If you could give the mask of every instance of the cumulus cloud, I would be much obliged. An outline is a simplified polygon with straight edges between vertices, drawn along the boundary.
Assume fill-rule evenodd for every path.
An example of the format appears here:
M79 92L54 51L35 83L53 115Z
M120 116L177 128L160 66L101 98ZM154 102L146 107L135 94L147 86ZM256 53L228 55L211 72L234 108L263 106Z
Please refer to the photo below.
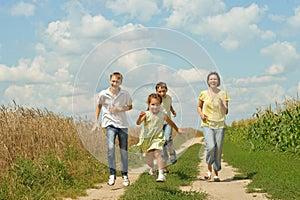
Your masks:
M292 43L284 41L285 42L277 42L270 45L262 49L261 49L260 53L263 55L267 55L272 57L273 60L271 66L267 69L267 73L271 75L282 74L287 72L287 71L295 69L298 65L300 60L300 56L297 52L296 48L295 47Z
M58 84L52 84L50 85L46 84L42 84L36 85L38 84L11 85L5 90L4 94L4 98L8 100L8 101L15 100L17 104L25 105L31 107L46 108L53 111L68 114L72 114L72 96L70 95L72 90L72 85L64 83Z
M245 78L241 78L233 79L233 84L242 86L249 85L253 85L251 86L257 85L255 86L266 84L272 84L279 81L284 81L287 79L283 77L276 77L269 75L263 75L261 76L256 76Z
M225 49L228 50L234 50L238 48L239 46L239 41L231 39L226 39L222 41L220 45L221 46Z
M205 36L215 40L220 41L220 45L227 50L234 50L246 43L256 38L265 40L275 38L275 33L269 30L261 30L257 24L267 9L267 7L260 7L256 4L252 4L246 8L242 7L234 7L227 12L225 11L226 5L221 1L197 1L197 3L192 0L190 0L189 3L181 1L174 1L173 3L167 2L166 4L174 10L166 20L167 22L167 27L174 28L183 28L193 33Z
M226 6L225 5L222 1L218 0L205 0L201 1L197 0L189 0L183 1L177 0L173 1L169 0L164 0L163 5L166 9L171 10L171 12L170 16L166 19L166 23L167 27L174 28L184 28L193 26L195 24L199 23L203 17L214 15L222 12L225 11Z
M22 1L14 5L11 9L11 14L14 16L24 16L28 17L29 16L33 16L35 11L35 5L30 3L25 3Z
M149 0L117 0L111 1L111 0L107 2L106 6L112 10L116 15L128 14L130 19L136 19L143 22L149 21L155 15L159 13L159 10L155 1Z
M287 21L291 26L296 28L300 28L300 7L296 7L294 11L294 16L291 17L287 19Z
M286 89L279 84L276 83L272 84L266 84L254 85L249 83L245 85L235 84L231 85L228 89L229 95L231 99L229 103L229 117L231 121L237 121L243 118L250 118L254 117L252 115L260 108L264 109L265 107L270 105L274 105L276 101L279 102L283 102L286 97ZM248 117L247 117L246 113L248 113Z

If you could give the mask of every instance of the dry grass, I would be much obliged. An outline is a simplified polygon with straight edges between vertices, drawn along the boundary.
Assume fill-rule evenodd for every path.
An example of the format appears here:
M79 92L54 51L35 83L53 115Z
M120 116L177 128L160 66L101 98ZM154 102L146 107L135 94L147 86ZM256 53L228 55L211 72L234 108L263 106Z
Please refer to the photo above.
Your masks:
M21 156L29 159L34 160L50 152L55 151L58 159L64 148L70 145L74 144L78 145L78 149L82 148L82 146L72 119L61 116L47 110L28 108L14 104L13 106L6 106L2 105L0 109L0 169L7 169L13 162L15 160Z

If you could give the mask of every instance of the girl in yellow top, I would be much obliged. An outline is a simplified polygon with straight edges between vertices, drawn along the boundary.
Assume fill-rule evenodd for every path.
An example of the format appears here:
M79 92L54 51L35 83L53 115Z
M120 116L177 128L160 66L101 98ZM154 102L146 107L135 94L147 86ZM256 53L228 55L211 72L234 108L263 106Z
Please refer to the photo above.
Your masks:
M161 154L165 141L163 130L164 121L167 121L177 132L182 133L181 129L179 129L176 125L164 112L160 110L161 102L162 104L162 97L158 94L154 93L149 95L148 100L148 111L141 111L137 120L135 124L139 125L143 122L145 122L140 135L139 142L131 147L131 151L142 153L147 153L146 156L147 163L151 168L149 174L154 175L154 156L157 159L159 172L158 177L156 181L159 182L165 182L165 177L163 171L164 163Z
M204 136L206 144L206 162L208 165L208 171L204 177L206 180L210 179L212 175L212 167L214 170L215 175L214 177L214 181L219 182L218 171L222 170L221 169L221 160L223 140L225 131L225 117L228 113L228 103L230 99L227 92L221 90L217 87L221 85L220 77L217 72L211 72L207 77L208 90L202 91L199 96L198 112L202 120L201 128L203 127Z

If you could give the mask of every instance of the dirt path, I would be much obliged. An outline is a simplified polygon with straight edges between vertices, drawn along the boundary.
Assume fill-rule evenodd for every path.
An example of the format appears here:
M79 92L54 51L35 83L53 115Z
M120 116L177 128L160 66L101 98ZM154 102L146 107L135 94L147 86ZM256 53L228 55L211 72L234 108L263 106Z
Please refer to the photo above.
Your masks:
M205 173L207 170L207 166L205 160L205 154L203 154L201 159L201 163L199 165L200 174L197 180L192 183L191 186L182 187L181 189L184 191L191 191L204 192L208 194L208 200L262 200L266 200L266 194L260 193L246 193L246 187L250 182L250 180L234 180L233 178L236 173L236 170L226 163L222 161L222 169L219 175L221 182L214 182L213 179L208 181L203 178Z
M246 193L245 190L246 185L249 184L249 180L232 180L235 173L234 169L226 163L222 162L222 170L219 176L222 182L216 183L212 181L207 181L202 178L207 169L206 170L205 158L203 154L199 165L200 173L198 180L192 182L191 186L182 187L181 189L185 191L191 191L204 192L208 193L208 200L241 200L239 199L248 200L265 200L267 199L264 194L258 193ZM100 189L87 189L87 196L79 197L78 196L77 200L110 200L117 199L125 192L126 188L122 185L122 181L121 177L117 177L116 182L114 186L109 186L105 183L101 183L96 185ZM143 165L145 166L129 171L128 175L132 185L137 179L138 179L139 175L149 169L147 165ZM187 149L187 148L195 143L200 143L203 139L196 138L185 143L176 151L178 154ZM64 200L72 200L71 198L67 198Z

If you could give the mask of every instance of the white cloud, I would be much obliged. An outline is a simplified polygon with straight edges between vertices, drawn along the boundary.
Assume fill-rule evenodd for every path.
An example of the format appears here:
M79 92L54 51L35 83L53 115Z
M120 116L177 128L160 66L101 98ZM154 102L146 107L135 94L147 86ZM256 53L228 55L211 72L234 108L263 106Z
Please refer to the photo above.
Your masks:
M43 63L44 61L41 57L37 57L31 64L29 59L20 59L19 62L18 66L13 67L9 67L4 65L0 65L0 73L2 74L1 79L1 81L6 81L11 82L9 81L18 82L20 81L25 82L48 82L50 81L50 77L46 74L44 74L41 70L39 63Z
M296 28L300 28L300 7L296 7L294 11L294 16L291 17L287 19L287 22L292 26Z
M225 10L225 6L223 2L219 1L197 1L198 3L191 0L187 2L183 1L174 1L172 5L173 11L169 18L167 18L167 26L171 28L182 28L192 32L192 33L201 35L219 41L222 47L227 50L233 50L254 39L257 38L265 40L275 38L275 33L269 30L264 31L259 28L257 24L267 9L266 7L260 7L256 4L252 4L248 7L234 7L226 13ZM170 6L169 1L167 5Z
M15 16L33 16L35 11L35 5L29 3L25 3L22 1L12 7L11 10L11 14Z
M11 85L5 90L4 94L4 98L8 101L15 100L17 104L29 106L29 107L46 108L51 111L63 113L71 115L72 111L72 96L70 95L72 92L72 86L64 83L60 83L58 84L54 84L50 85L44 84L36 85L38 84Z
M286 42L277 42L272 44L265 48L261 49L260 53L263 55L267 55L272 57L273 61L273 62L269 68L267 69L267 73L273 75L285 73L289 70L291 70L297 67L300 61L300 55L298 54L296 49L293 44L290 43L285 41Z
M112 35L116 30L116 27L114 27L115 22L114 21L105 19L102 15L92 16L88 14L88 15L83 16L81 20L81 33L83 37L97 37L106 35L107 37Z
M244 86L247 85L252 85L252 86L256 85L261 85L268 84L280 81L284 81L287 79L283 77L276 77L269 75L264 75L262 76L255 76L247 78L241 78L233 79L233 84L236 85Z
M195 0L186 0L184 1L180 0L176 0L170 1L164 0L163 5L168 9L172 10L172 12L168 18L166 19L166 23L167 27L172 28L187 28L194 25L199 23L203 17L214 15L224 11L225 9L225 5L222 1L218 0L201 0L203 1Z
M270 14L268 17L269 17L269 19L275 22L285 22L286 21L286 17L283 16Z
M240 43L236 40L235 40L226 39L222 41L220 45L221 46L225 49L228 50L234 50L238 48L239 44Z
M238 84L240 83L235 83L228 88L228 92L231 99L229 103L229 113L228 117L229 121L237 121L241 119L245 119L254 117L252 115L256 112L256 108L260 108L263 109L270 105L274 105L276 101L279 102L283 102L287 94L285 88L278 84L267 84L254 85L249 83L244 85Z
M46 71L47 64L45 63L47 62L44 57L38 56L37 55L32 62L28 59L20 59L18 65L18 66L9 67L4 65L0 65L0 74L2 74L0 81L16 82L29 83L33 83L37 84L41 83L43 84L47 83L50 84L58 82L71 81L72 77L67 70L68 66L61 66L52 74Z
M155 1L149 0L116 0L112 1L108 1L106 5L109 8L117 15L127 14L131 15L128 17L131 19L137 19L137 20L145 22L151 20L152 16L153 16L159 13L159 10L157 6Z
M189 69L179 69L173 78L180 77L186 80L190 83L197 82L206 81L206 76L209 72L208 70L202 69L204 70L193 68Z

